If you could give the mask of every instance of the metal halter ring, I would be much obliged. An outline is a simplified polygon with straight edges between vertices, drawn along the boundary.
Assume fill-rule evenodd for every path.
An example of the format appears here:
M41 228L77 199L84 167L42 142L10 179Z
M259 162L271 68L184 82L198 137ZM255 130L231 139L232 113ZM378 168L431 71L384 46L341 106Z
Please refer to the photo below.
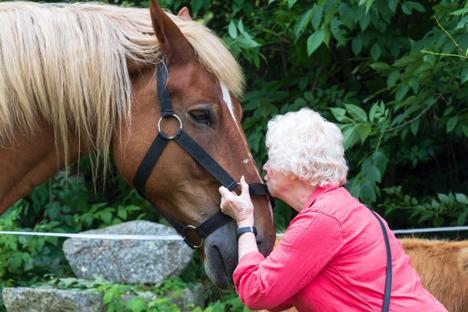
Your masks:
M186 225L183 229L181 234L182 234L184 241L193 249L198 249L202 247L203 245L203 239L198 232L197 227L196 227L192 225ZM199 237L200 242L201 243L197 244L191 241L186 235L188 230L192 230L197 236L198 239Z
M158 131L161 136L169 140L174 139L180 135L183 126L182 121L178 115L174 114L169 114L171 115L167 115L161 116L158 122ZM164 119L168 119L170 118L174 118L178 121L179 125L179 128L174 135L169 135L161 131L161 124Z

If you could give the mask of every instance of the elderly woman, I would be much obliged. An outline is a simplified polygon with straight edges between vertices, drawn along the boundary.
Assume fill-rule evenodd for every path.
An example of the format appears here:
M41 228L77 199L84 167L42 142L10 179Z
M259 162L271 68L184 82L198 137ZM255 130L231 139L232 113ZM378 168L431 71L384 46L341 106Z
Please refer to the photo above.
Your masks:
M265 180L272 196L281 199L298 212L297 216L291 221L280 243L266 259L258 250L253 228L254 222L253 207L245 180L241 179L242 194L238 195L220 187L222 197L221 210L236 220L239 228L238 237L239 263L232 277L238 293L243 303L253 309L281 310L294 306L300 311L382 311L386 273L386 252L382 230L378 221L369 209L349 194L344 186L348 169L344 158L343 137L338 127L322 118L319 114L309 109L301 109L300 111L278 116L269 122L266 140L269 158L263 168L266 173ZM390 311L447 311L422 285L419 276L411 266L409 257L405 255L400 244L385 223L385 229L388 233L392 256L393 282L391 290Z

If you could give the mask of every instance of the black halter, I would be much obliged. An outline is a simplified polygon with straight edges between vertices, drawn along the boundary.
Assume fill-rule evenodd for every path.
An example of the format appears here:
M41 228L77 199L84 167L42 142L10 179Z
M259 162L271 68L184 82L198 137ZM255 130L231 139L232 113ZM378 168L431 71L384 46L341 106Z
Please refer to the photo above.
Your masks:
M134 186L143 197L145 197L145 185L156 163L163 151L169 141L174 140L200 165L204 168L222 185L231 191L237 188L238 184L206 151L183 130L183 124L181 119L174 111L166 84L168 73L166 67L163 63L159 63L157 67L157 91L160 104L160 118L158 122L158 134L151 145L138 168L133 181ZM165 216L178 233L184 237L184 241L193 249L202 247L202 240L232 219L220 211L219 211L199 226L190 225L186 225L175 220L173 217L166 215ZM249 188L250 194L254 196L269 196L268 190L265 184L261 183L250 183ZM169 135L161 130L162 122L169 119L174 119L179 123L179 128L175 134ZM195 243L189 239L193 235L197 236L199 243Z

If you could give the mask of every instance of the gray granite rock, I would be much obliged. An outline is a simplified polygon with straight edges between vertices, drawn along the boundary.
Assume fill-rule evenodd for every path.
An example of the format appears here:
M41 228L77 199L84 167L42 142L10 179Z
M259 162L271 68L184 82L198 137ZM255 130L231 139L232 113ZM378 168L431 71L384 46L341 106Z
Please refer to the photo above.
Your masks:
M97 292L70 290L63 290L44 288L27 288L20 287L16 288L3 288L2 295L7 312L99 312L104 311L104 307L101 295Z
M105 312L106 308L103 302L102 296L99 292L95 291L63 290L48 288L29 288L20 287L16 288L3 288L3 299L7 312ZM204 308L203 286L199 284L193 289L184 289L180 292L169 293L165 296L178 307L178 311L188 312L193 310L196 307ZM142 292L135 295L124 295L123 300L126 301L138 297L148 302L156 300L157 296L151 292Z
M193 252L183 241L143 241L121 240L92 240L72 238L65 241L63 247L65 255L75 275L80 278L92 279L98 276L113 282L133 284L158 284L165 278L180 273L191 260ZM175 230L168 226L146 221L132 221L102 229L84 232L85 233L114 234L149 235L172 235L177 234Z

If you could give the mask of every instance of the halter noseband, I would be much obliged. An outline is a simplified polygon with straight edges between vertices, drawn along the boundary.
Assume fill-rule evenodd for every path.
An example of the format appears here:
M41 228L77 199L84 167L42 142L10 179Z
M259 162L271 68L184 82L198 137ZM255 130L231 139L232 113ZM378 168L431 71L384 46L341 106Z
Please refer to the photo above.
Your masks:
M165 65L162 62L157 65L157 90L160 106L160 118L158 122L158 134L151 145L138 168L134 177L133 184L140 194L145 198L145 185L156 163L169 141L174 140L200 165L206 170L222 185L231 191L237 188L238 184L204 149L183 130L183 124L181 119L174 111L166 84L168 73ZM218 212L198 226L191 225L187 225L177 221L171 216L164 214L166 218L192 249L202 248L203 240L216 230L232 219L220 211ZM249 183L249 193L254 196L269 196L268 190L265 184L261 183ZM169 119L174 119L178 122L179 126L175 134L170 135L162 131L162 124ZM194 243L190 238L194 235L197 237L198 241Z

